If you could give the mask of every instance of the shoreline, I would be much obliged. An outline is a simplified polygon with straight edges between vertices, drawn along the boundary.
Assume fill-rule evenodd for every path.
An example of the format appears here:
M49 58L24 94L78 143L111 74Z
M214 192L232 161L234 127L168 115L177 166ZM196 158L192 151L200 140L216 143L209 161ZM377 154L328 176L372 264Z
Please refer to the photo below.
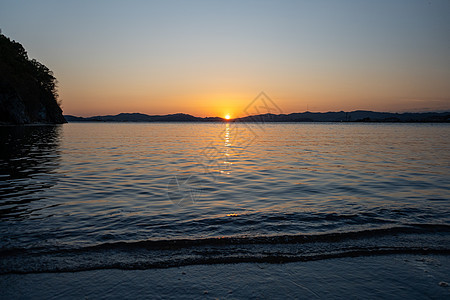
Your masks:
M136 270L98 270L69 273L13 274L0 276L0 288L4 299L31 298L104 298L115 297L124 298L136 296L150 298L160 297L172 299L187 298L261 298L280 299L288 297L295 298L333 299L346 297L371 298L396 298L403 297L411 299L430 298L444 298L450 296L450 255L440 255L392 254L383 256L335 258L317 261L283 263L279 264L257 263L224 264L212 265L198 265L160 269Z

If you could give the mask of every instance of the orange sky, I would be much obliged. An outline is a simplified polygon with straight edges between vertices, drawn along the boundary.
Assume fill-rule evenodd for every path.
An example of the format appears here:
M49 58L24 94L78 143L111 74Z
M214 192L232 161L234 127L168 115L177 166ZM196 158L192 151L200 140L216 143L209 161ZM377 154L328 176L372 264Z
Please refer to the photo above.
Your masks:
M311 111L347 111L361 109L396 112L450 110L450 40L447 35L450 30L450 1L222 1L133 1L127 2L105 1L79 1L71 3L44 0L37 3L29 3L26 11L20 1L3 1L0 17L3 33L22 43L32 58L36 58L53 70L59 81L59 90L65 114L87 116L135 112L151 114L187 113L198 116L243 116L243 110L261 91L265 91L284 113Z

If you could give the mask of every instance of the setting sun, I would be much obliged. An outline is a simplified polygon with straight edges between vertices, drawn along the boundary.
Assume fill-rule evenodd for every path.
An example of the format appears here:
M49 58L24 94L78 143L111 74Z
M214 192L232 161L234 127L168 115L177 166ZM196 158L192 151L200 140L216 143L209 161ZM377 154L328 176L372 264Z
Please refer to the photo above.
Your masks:
M224 118L227 120L229 120L231 118L230 114L226 114Z

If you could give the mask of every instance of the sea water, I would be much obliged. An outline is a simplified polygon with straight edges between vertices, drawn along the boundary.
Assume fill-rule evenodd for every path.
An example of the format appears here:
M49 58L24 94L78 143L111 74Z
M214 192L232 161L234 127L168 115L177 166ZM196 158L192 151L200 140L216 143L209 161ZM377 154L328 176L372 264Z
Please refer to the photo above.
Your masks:
M396 253L450 253L450 124L276 123L73 123L56 126L0 126L0 274L86 270L110 268L137 269L223 262L278 262L312 260L334 257Z

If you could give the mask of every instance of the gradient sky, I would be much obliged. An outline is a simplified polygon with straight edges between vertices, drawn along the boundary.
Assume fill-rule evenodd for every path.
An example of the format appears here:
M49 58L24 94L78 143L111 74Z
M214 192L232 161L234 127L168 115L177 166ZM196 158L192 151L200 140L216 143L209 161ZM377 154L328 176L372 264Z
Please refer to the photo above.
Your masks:
M364 109L397 112L411 111L450 110L450 1L418 0L392 1L212 1L79 1L42 0L38 1L0 0L0 26L2 33L23 44L29 54L53 70L59 82L59 90L65 114L84 116L137 112L152 114L164 114L182 112L200 116L223 116L228 113L235 117L242 115L244 109L260 91L265 91L284 113L308 111L331 111Z

